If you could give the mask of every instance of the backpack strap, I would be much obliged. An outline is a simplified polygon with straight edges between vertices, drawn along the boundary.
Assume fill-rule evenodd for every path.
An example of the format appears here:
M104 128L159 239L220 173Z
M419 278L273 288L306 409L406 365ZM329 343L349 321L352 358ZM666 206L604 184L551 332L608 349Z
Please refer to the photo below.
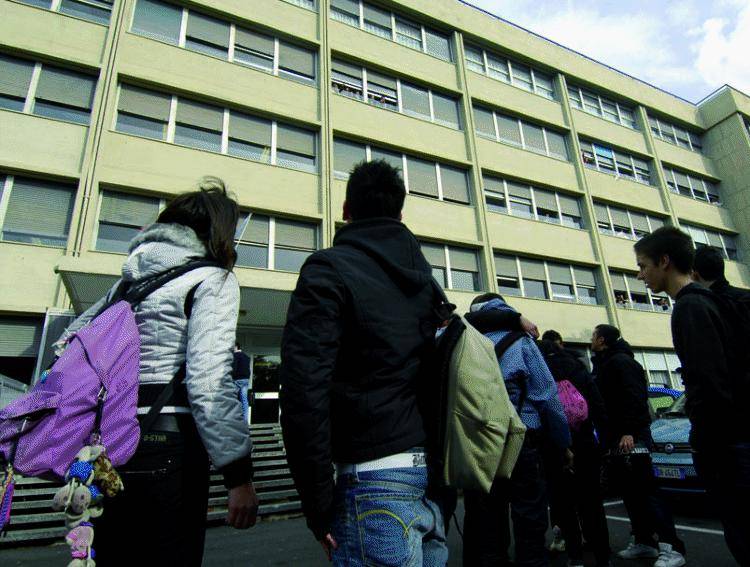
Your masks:
M495 346L495 352L499 363L503 356L511 346L519 340L528 335L524 332L520 331L513 331L507 333ZM527 378L525 373L518 373L506 381L516 383L519 388L519 397L518 402L515 406L517 411L521 412L527 396Z

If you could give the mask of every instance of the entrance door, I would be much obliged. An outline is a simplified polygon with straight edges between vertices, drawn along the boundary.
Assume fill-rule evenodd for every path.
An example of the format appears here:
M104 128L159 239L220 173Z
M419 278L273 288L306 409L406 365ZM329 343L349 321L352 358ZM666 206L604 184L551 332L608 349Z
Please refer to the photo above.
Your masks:
M252 367L250 383L250 424L274 424L279 422L279 373L280 357L276 355L254 354L252 358Z

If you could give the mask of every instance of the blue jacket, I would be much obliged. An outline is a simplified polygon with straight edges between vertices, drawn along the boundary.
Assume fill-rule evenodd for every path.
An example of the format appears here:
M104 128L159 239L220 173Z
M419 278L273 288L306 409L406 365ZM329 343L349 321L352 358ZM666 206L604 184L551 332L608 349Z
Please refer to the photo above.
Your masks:
M525 336L512 344L505 353L500 361L500 367L506 382L506 387L513 403L517 405L520 395L520 388L513 378L519 375L526 375L526 397L518 415L529 430L537 430L559 448L568 448L571 444L571 438L567 420L558 396L557 386L534 340L530 336ZM515 313L515 310L500 299L494 299L487 302L472 306L471 313L495 310ZM511 330L502 329L484 334L497 345Z

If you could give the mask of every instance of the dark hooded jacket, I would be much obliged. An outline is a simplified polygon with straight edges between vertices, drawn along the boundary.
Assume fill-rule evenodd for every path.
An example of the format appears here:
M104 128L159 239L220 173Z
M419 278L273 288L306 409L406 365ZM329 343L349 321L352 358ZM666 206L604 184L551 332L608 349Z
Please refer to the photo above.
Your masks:
M419 405L420 385L426 366L423 362L433 347L436 328L431 270L415 237L404 224L393 219L379 218L352 222L339 230L331 248L315 253L305 262L291 300L281 346L281 421L288 460L309 526L320 540L330 526L333 485L332 463L358 463L402 452L426 442L425 426Z
M650 446L651 442L650 427L651 420L648 402L648 384L644 369L635 359L630 345L620 337L615 344L603 351L596 353L592 360L596 383L602 396L608 417L609 429L608 439L604 442L609 448L616 446L623 435L632 435L635 441Z

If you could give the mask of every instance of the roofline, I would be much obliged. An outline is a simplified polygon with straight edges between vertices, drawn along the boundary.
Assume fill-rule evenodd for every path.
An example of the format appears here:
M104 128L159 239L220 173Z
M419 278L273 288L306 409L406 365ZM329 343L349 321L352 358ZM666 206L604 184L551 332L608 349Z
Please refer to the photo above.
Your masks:
M467 0L458 0L458 2L521 30L573 53L611 70L666 94L691 105L697 107L699 103L695 103L639 78L633 76L627 73L564 45L515 23L505 19L493 13L472 4ZM701 103L717 92L715 91L700 101Z

